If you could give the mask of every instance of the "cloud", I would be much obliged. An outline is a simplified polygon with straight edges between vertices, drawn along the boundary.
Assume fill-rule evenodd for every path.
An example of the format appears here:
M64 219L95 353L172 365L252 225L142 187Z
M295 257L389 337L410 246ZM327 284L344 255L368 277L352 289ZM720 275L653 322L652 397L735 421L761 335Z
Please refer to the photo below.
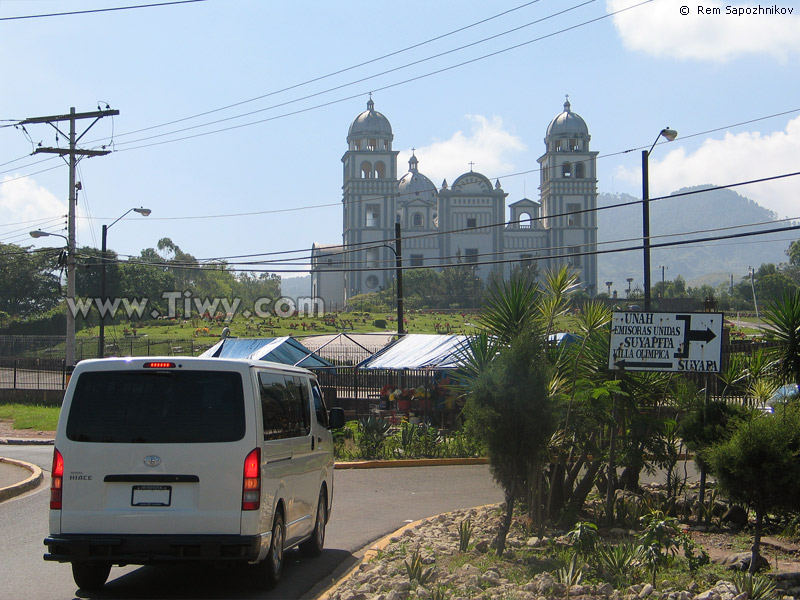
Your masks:
M5 224L0 227L0 242L22 245L30 245L35 242L29 235L29 231L41 228L49 232L65 234L65 228L67 208L65 204L45 188L39 185L32 178L16 175L5 177L0 185L0 214L3 214ZM57 246L61 243L39 244ZM47 242L59 241L59 238L53 238Z
M755 131L736 134L727 133L722 139L708 139L694 153L687 153L683 147L676 147L660 160L651 155L649 163L650 193L652 197L668 194L680 188L706 184L721 185L791 173L798 171L797 157L800 153L800 116L788 121L785 130L766 134ZM797 201L797 191L800 184L800 175L736 188L737 192L755 201L760 205L773 211L780 217L800 218L800 206ZM613 175L631 184L640 185L642 171L619 166ZM667 146L661 146L662 154ZM679 144L678 140L669 145Z
M499 173L511 172L514 168L512 156L527 149L520 138L505 130L502 119L498 117L489 118L479 115L467 115L466 117L472 124L470 134L465 134L462 130L457 131L447 140L434 142L430 145L416 148L415 153L419 161L419 171L428 177L438 187L445 178L450 182L460 175L470 170L470 162L474 163L474 170L490 177ZM411 156L411 150L400 151L398 158L398 177L402 176L406 171L406 165Z
M626 48L655 56L721 62L748 55L769 56L778 61L785 62L793 55L800 55L800 7L793 7L791 2L776 5L764 3L763 8L792 10L792 14L750 14L738 15L726 14L726 7L758 10L760 4L752 2L738 2L733 6L719 0L704 0L702 8L719 9L720 14L697 14L700 7L697 3L690 4L684 0L667 0L652 3L623 12L613 17L614 25ZM638 4L642 0L607 0L607 9L609 13ZM688 9L689 14L681 15L681 8Z

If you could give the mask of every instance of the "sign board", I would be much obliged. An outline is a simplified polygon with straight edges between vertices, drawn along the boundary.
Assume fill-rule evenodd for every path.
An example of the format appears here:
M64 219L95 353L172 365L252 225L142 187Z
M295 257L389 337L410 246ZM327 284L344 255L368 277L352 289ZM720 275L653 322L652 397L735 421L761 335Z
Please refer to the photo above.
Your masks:
M613 313L609 355L609 369L631 371L705 372L719 372L721 364L723 313L672 313L627 311Z

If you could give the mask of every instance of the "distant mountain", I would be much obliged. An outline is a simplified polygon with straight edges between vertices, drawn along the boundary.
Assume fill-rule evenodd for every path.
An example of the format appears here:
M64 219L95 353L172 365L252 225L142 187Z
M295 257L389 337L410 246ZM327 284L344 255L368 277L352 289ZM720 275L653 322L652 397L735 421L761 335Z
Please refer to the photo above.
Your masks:
M661 243L729 235L778 227L776 214L732 190L716 190L677 197L673 195L712 188L712 185L682 189L665 199L650 202L651 260L651 279L653 285L661 280L663 265L665 281L673 280L680 274L690 286L728 283L732 274L735 282L747 275L750 266L757 268L763 263L781 263L787 261L786 251L793 240L800 238L800 234L789 232L658 248ZM598 238L600 250L639 246L637 250L598 255L599 292L606 291L605 281L613 281L612 292L615 288L622 295L627 288L627 278L633 277L632 288L643 287L643 254L641 248L643 217L639 199L629 195L603 193L598 196L598 207L605 209L598 212Z
M305 275L305 276L295 277L281 277L281 295L295 300L299 298L306 298L311 296L311 275Z

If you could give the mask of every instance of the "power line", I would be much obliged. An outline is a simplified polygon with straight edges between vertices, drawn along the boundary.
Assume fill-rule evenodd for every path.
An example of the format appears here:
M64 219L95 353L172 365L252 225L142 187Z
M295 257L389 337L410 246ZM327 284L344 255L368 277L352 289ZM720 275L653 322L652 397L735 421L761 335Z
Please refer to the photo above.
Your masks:
M118 137L126 136L167 126L204 116L253 102L314 83L392 57L459 33L537 3L542 0L533 0L526 3L483 19L468 25L403 48L327 74L319 76L255 97L186 117L120 134Z
M506 53L529 45L594 23L642 6L655 0L644 0L639 3L541 36L506 48L423 74L372 89L371 92L379 92L420 80ZM117 151L128 151L197 138L260 124L330 106L364 96L365 91L357 94L267 118L196 134L128 148L123 148ZM132 144L169 135L183 131L209 125L213 123L188 128L174 132L170 132L127 142L122 142L117 145ZM299 101L293 100L275 106L281 106ZM379 76L375 75L359 81L363 81ZM327 92L321 92L307 97L317 96ZM224 121L239 117L232 117Z
M615 248L600 250L588 250L568 255L560 254L550 254L531 258L524 261L519 258L489 260L473 262L427 264L420 266L405 265L401 267L404 271L419 269L437 269L463 267L476 268L480 266L507 264L518 264L522 262L582 257L642 250L643 246L639 244L622 248ZM756 231L734 233L725 235L709 236L687 240L677 240L652 244L650 248L665 248L706 243L716 241L745 238L776 233L800 230L800 224L795 224L782 227ZM169 262L161 263L144 262L137 260L125 261L110 261L119 264L136 264L156 268L208 271L210 267L201 265L177 265ZM378 271L396 271L396 266L379 267L359 269L345 268L325 268L324 273ZM229 269L233 271L241 271L255 273L307 273L308 269ZM82 258L98 258L93 256L78 254ZM675 235L691 235L691 233L684 233Z
M505 221L500 223L448 230L440 230L416 234L405 235L402 241L407 242L411 240L433 237L505 227L511 224L529 223L568 216L610 210L618 208L627 208L641 204L643 200L635 200L630 202L625 202L576 211L572 211L522 220L512 221ZM651 202L676 198L771 181L800 175L800 171L733 183L727 185L706 187L689 191L651 198ZM345 245L338 245L342 250L326 253L326 257L335 256L384 247L389 243L394 243L395 237ZM237 258L254 258L260 256L273 256L313 252L313 247L300 249L251 254L245 255L221 256L210 258L196 259L200 261L224 261ZM517 250L537 250L533 248ZM288 260L298 260L296 257Z
M64 12L28 15L9 17L0 17L0 21L6 21L65 16L88 14L148 8L160 7L164 6L186 4L200 2L204 2L207 0L175 0L173 1L120 7Z
M800 175L800 171L761 179L735 183L724 186L709 187L656 198L652 200L667 200L734 187ZM794 222L795 217L781 220L754 223L680 233L663 234L652 237L657 239L745 228L784 222ZM313 259L313 249L300 249L300 250L221 257L206 259L194 259L199 263L224 264L230 267L231 263L221 262L234 258L253 258L259 256L271 256L312 252L312 256L305 260ZM394 241L394 237L386 240L378 240L341 246L342 250L326 253L326 257L333 257L387 246L383 241ZM507 227L508 223L502 223L456 230L431 232L403 237L404 241L422 237L439 236L460 232L473 231L498 227ZM620 203L581 211L574 211L539 217L534 220L541 220L547 218L555 218L587 212L635 206L642 202L638 200L633 202ZM496 255L559 250L584 246L589 244L579 244L559 247L519 248L507 251L487 253L484 255ZM234 262L233 265L269 264L284 263L288 261L304 260L302 256L268 261ZM637 237L632 238L593 243L593 246L622 243L641 239ZM177 263L173 261L168 263L179 269L182 265L193 268L196 263ZM384 262L392 262L384 259L368 260L369 264ZM352 261L347 264L362 264L368 261ZM143 261L148 264L163 265L159 262ZM436 257L437 259L458 257ZM569 255L559 254L562 258ZM520 223L520 221L514 221L510 223ZM330 271L327 267L324 271ZM137 262L142 262L139 258Z

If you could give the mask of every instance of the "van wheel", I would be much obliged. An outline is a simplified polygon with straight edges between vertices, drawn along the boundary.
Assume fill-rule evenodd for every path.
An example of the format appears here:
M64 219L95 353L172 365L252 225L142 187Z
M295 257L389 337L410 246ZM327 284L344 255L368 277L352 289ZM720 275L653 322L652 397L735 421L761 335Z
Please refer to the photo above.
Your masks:
M280 579L283 564L285 535L285 527L282 514L278 513L274 521L269 552L262 566L264 572L265 584L268 589L274 587Z
M100 561L82 561L72 563L73 578L76 584L80 588L87 591L93 591L102 588L106 582L110 573L111 563Z
M320 491L317 509L315 527L309 539L300 544L300 549L303 554L307 556L318 556L322 552L324 545L327 514L327 501L324 489Z

